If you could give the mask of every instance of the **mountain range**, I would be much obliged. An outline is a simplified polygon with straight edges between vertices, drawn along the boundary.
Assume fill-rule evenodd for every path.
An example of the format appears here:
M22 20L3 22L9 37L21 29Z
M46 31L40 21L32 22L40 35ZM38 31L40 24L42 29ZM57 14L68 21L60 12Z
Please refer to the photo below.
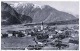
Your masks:
M1 23L2 25L6 25L19 24L23 23L27 22L25 23L32 22L32 18L30 16L26 16L21 14L19 14L13 9L15 8L12 8L9 4L2 2L1 3Z
M32 4L32 3L15 3L10 5L10 4L4 3L3 2L1 3L1 13L2 13L2 20L0 21L5 22L5 23L10 24L9 22L11 22L11 24L17 24L17 23L40 23L40 22L50 23L50 22L56 22L56 21L68 21L69 20L79 19L74 16L73 15L65 12L62 12L62 11L56 10L56 9L48 5L43 5L44 6L36 5L36 4ZM6 20L6 21L3 21L3 20ZM9 20L7 21L7 19ZM13 19L11 20L11 19ZM6 6L5 6L6 5ZM10 17L10 18L9 17ZM25 19L26 18L26 19ZM15 21L14 21L15 20ZM7 23L8 22L8 23Z

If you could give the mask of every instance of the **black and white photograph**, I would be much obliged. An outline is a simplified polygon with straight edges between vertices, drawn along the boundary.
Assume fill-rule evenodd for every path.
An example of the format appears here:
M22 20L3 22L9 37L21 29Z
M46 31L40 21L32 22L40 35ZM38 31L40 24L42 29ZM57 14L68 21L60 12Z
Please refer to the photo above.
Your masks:
M1 50L79 50L79 1L1 1Z

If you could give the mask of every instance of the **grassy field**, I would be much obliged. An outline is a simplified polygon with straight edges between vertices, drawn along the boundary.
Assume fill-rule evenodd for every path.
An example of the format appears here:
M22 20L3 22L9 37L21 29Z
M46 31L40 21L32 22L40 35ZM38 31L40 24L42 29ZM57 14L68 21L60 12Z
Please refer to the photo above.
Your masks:
M5 38L2 38L1 41L1 47L2 49L7 48L12 48L10 47L14 48L17 47L24 48L28 46L29 45L35 45L35 41L34 43L33 38L29 37L22 38L16 37L9 37Z

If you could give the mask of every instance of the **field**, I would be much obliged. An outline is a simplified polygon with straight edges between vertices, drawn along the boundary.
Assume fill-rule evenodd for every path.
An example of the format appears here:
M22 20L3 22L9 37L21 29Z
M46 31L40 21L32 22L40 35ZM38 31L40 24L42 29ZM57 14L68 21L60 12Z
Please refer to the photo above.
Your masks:
M2 49L7 48L16 48L14 47L21 48L25 48L29 45L31 44L32 45L36 44L35 43L31 37L22 38L14 37L10 37L6 38L2 38L1 41L1 47Z

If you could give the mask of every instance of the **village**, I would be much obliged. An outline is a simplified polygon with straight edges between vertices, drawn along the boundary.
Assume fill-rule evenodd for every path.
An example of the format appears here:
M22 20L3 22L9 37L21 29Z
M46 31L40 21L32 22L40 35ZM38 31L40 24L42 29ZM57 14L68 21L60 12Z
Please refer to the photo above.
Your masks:
M31 50L64 50L64 49L68 50L72 49L70 50L78 50L79 46L78 43L79 45L79 36L78 27L73 26L72 28L72 26L70 27L65 26L61 28L59 28L61 27L56 25L54 26L49 26L45 25L41 24L43 25L28 26L23 26L26 28L22 29L23 28L22 26L19 30L13 29L15 30L7 30L6 33L2 33L1 36L2 40L1 41L1 49L22 49L26 50L24 49ZM73 46L74 44L74 48ZM6 47L8 48L5 48Z

